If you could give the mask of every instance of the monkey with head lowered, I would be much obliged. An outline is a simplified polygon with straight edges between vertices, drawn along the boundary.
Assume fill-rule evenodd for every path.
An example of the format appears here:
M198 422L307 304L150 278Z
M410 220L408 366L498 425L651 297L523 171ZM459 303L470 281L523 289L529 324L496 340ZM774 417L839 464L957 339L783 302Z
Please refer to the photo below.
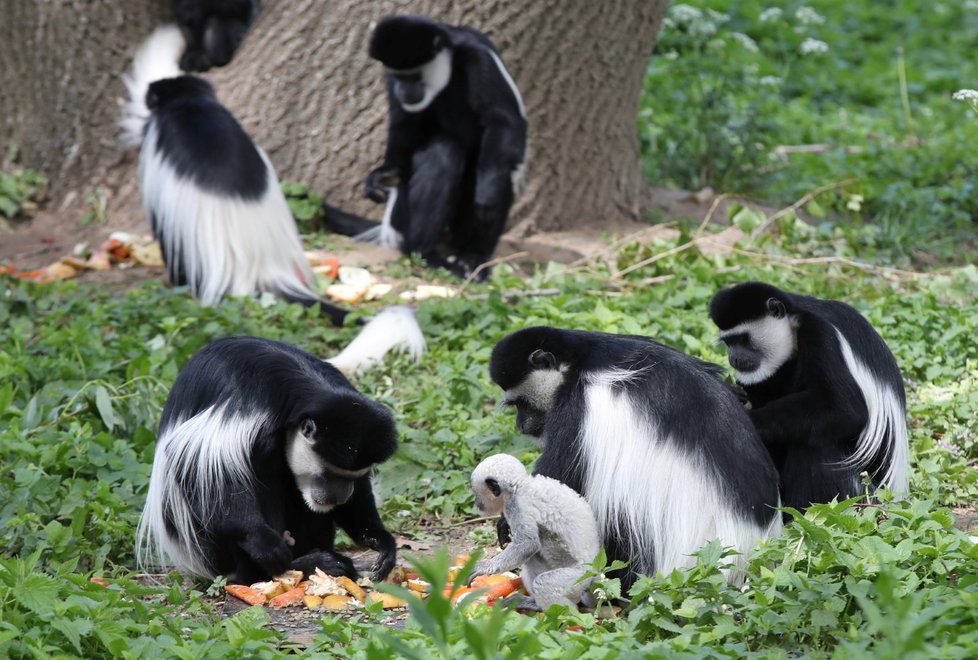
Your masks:
M511 541L503 551L490 560L479 562L474 569L473 577L513 570L522 566L521 577L536 606L543 611L555 603L575 608L590 583L583 578L600 550L599 535L593 513L588 503L572 489L556 480L540 475L530 476L518 458L505 454L497 454L482 461L472 473L471 483L479 511L488 515L505 514L511 530Z
M144 566L171 566L197 576L231 575L243 584L268 579L292 567L309 574L317 567L331 574L358 577L352 560L333 551L337 525L355 541L380 552L371 574L374 580L384 579L396 561L396 542L379 517L371 486L371 470L392 456L398 441L391 411L359 393L335 367L289 344L253 337L233 337L214 341L197 353L179 375L163 410L145 507L137 531L136 555Z
M852 307L844 303L791 294L764 283L750 281L718 292L711 302L710 316L719 328L738 382L746 390L751 406L750 417L779 469L783 505L801 509L837 498L856 497L864 491L859 474L868 471L873 490L885 487L896 493L908 492L909 454L903 380L894 356L869 322Z
M384 163L367 176L365 195L376 201L388 201L382 224L360 218L326 205L326 225L334 231L399 248L406 254L418 253L432 266L442 266L464 278L491 258L505 224L524 168L527 148L527 124L522 98L493 44L481 33L467 26L449 26L421 16L394 15L379 21L369 43L369 55L385 66L389 103L389 130Z
M224 296L269 292L289 301L319 307L335 325L342 325L347 311L323 300L313 289L315 278L306 259L298 231L275 172L266 154L251 140L228 110L219 103L209 82L196 76L182 75L176 63L185 41L176 26L159 27L137 51L131 75L124 79L131 95L122 124L129 143L141 145L140 174L144 206L153 233L159 242L170 281L175 285L189 285L192 294L206 305L218 304Z
M203 72L229 63L248 29L259 12L258 0L172 0L174 19L181 31L186 43L186 47L180 59L180 68L185 71Z
M777 472L735 392L717 378L720 369L646 338L533 326L503 338L493 350L490 366L491 377L505 392L504 402L517 408L517 429L540 440L543 448L534 473L557 479L585 497L594 512L608 559L630 562L622 584L627 588L638 574L665 573L695 564L694 552L713 538L745 555L761 540L780 531ZM730 580L740 580L740 570L727 570ZM741 567L746 561L742 555L733 561Z

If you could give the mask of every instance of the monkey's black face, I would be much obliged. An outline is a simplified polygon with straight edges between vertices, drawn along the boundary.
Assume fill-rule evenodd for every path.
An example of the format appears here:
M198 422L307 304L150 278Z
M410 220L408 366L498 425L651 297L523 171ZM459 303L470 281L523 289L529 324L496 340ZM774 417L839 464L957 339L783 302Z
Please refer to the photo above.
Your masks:
M396 432L391 414L382 406L358 396L334 399L324 402L317 408L302 415L287 440L286 459L305 502L312 511L325 513L347 502L353 493L356 480L369 474L377 464L389 458L396 449Z
M762 364L763 354L752 345L749 333L739 333L734 335L723 336L722 341L727 345L729 364L737 371L743 373L755 372Z
M540 437L543 433L545 426L546 416L546 412L535 408L524 401L519 400L512 403L517 409L516 425L518 430L522 433L534 437Z
M426 109L445 88L449 84L452 74L452 49L444 48L436 52L430 61L411 69L398 69L386 68L393 96L406 112L420 112Z
M425 85L420 71L407 73L392 73L393 89L395 96L402 106L413 106L419 103L424 99L425 93Z
M317 506L309 506L314 510L328 511L335 507L343 504L349 500L353 493L354 487L354 481L346 478L327 473L320 475L315 475L309 478L307 488L302 493Z

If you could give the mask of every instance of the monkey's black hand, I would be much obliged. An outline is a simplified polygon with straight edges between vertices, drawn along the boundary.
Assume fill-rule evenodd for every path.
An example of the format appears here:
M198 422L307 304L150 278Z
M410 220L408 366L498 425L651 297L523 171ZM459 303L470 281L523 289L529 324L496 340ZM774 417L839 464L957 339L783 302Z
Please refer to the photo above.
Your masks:
M379 530L375 532L370 532L365 535L365 539L368 547L375 550L379 553L378 557L371 569L371 579L375 582L379 582L384 580L393 568L396 562L396 553L397 547L395 539L390 533L385 530Z
M275 531L267 525L262 525L250 532L239 545L246 554L270 576L280 575L289 567L292 556L291 549L282 534Z
M510 543L511 539L510 526L504 515L501 515L497 522L496 528L497 534L497 541L501 549L504 548Z
M336 552L315 550L292 561L290 568L301 571L307 576L316 572L317 567L330 576L345 576L354 580L359 579L359 574L351 559Z
M368 174L365 185L365 190L364 195L373 201L380 203L386 202L389 195L389 189L395 187L399 184L399 175L396 169L384 166L380 166Z

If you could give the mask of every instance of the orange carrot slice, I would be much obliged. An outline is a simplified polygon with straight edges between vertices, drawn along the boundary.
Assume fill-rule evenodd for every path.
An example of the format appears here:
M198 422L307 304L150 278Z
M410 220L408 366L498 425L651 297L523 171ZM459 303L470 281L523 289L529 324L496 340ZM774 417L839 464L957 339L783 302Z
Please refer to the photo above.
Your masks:
M520 588L523 584L522 579L519 577L492 585L487 593L487 598L493 600L508 596Z
M278 608L297 604L302 602L305 595L305 589L302 587L297 587L273 598L268 602L269 606Z
M265 603L267 599L264 594L246 585L234 584L225 585L226 592L235 597L251 605L261 605Z

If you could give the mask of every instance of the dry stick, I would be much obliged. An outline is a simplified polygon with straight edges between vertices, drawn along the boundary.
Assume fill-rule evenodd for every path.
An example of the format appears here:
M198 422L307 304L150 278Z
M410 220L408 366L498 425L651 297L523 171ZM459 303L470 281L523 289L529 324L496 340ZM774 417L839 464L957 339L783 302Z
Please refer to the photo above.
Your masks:
M568 268L573 268L583 266L600 258L610 256L613 252L616 253L625 246L639 241L644 235L672 227L678 224L675 220L669 222L653 225L631 233L617 239L596 254L584 256L568 264Z
M546 289L534 289L525 291L516 289L504 290L499 294L503 299L508 300L519 298L538 297L547 297L560 295L563 291L557 288L550 288ZM486 300L490 297L490 293L481 293L468 296L466 300Z
M484 270L498 264L519 259L530 255L529 251L521 251L505 256L495 258L481 264L468 275L460 287L457 295L461 295L478 274Z
M844 180L825 185L807 193L797 201L791 205L777 212L768 218L751 233L751 238L754 239L774 222L789 213L797 211L799 208L821 194L850 184L858 181L858 178L853 177Z
M694 246L698 243L699 239L693 239L688 242L652 256L641 261L637 262L626 268L621 270L614 275L613 279L618 279L634 271L642 268L662 259L682 252Z
M788 266L794 266L818 264L829 264L834 263L848 266L865 271L913 279L929 277L928 274L885 266L881 266L859 262L847 257L833 256L798 258L760 253L729 246L730 250L738 254L752 258L778 262Z
M635 263L628 267L619 271L613 275L611 279L618 279L636 270L640 269L666 257L677 254L697 245L704 238L702 235L723 200L740 197L734 194L725 193L715 197L702 221L694 232L691 240L685 243ZM670 275L650 278L642 282L650 284L658 282L667 281L674 276Z

